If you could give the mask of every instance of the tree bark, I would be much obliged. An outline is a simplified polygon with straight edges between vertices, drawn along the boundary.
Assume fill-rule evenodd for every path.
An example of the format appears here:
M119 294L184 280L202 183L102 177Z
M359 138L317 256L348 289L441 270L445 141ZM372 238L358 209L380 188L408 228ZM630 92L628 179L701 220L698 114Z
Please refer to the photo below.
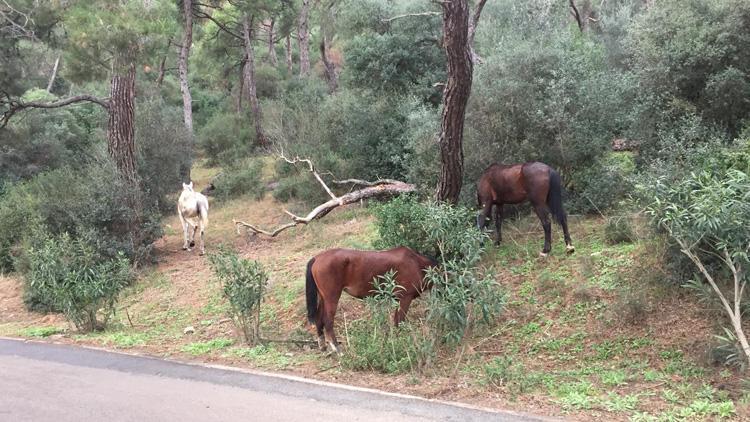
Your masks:
M467 0L454 0L441 3L443 10L443 43L447 58L447 73L448 77L443 97L443 107L441 119L441 129L439 141L441 167L437 190L437 200L457 204L462 185L463 169L463 150L462 146L465 112L471 89L473 67L470 51L468 44L469 12Z
M47 86L47 92L51 92L53 86L57 76L60 59L60 55L58 55L55 61L53 69Z
M269 63L273 66L277 66L278 60L274 44L274 30L275 22L272 18L268 30L268 57Z
M193 127L192 104L192 98L189 86L188 75L188 63L193 35L193 25L192 0L183 0L184 32L179 56L178 71L180 82L180 89L183 100L183 114L187 137L188 162L180 165L180 176L183 181L188 182L190 181L193 145Z
M137 180L134 134L134 120L135 78L136 72L134 63L130 63L123 74L116 73L112 76L110 89L109 114L107 133L108 151L121 175L131 184L135 184Z
M287 34L286 39L286 63L288 74L289 75L291 75L293 70L292 52L291 41L291 34Z
M307 77L310 73L309 41L308 24L308 18L311 0L302 0L298 25L298 38L300 62L300 77Z
M327 38L324 34L321 39L320 48L321 58L324 65L324 75L326 80L329 87L329 91L332 93L336 91L338 84L337 74L336 72L335 65L328 59L327 54L328 49L327 42Z
M243 18L243 38L246 57L246 62L244 68L244 83L254 120L256 133L256 140L257 144L263 147L267 147L267 141L262 128L262 110L256 94L256 87L254 61L254 53L252 43L254 36L252 26L252 17L245 15Z

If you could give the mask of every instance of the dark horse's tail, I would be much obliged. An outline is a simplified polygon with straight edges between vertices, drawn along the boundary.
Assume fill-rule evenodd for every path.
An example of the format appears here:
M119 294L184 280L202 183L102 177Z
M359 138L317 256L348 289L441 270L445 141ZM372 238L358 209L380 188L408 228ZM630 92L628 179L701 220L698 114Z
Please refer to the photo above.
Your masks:
M550 169L549 189L547 202L551 212L560 225L565 225L567 217L562 205L562 185L561 178L558 172L553 169Z
M318 304L318 291L312 272L312 266L315 261L315 258L311 258L307 265L306 278L306 300L308 321L312 324L316 323L316 319Z

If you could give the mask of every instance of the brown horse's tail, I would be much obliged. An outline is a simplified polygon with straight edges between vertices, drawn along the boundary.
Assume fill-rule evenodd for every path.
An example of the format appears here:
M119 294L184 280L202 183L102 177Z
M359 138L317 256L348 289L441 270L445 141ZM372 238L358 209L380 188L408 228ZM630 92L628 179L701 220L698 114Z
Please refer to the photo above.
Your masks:
M306 300L308 321L312 324L316 324L316 320L318 305L318 291L312 272L312 266L315 261L314 257L307 263L306 280Z
M562 185L561 178L558 172L553 169L550 169L550 178L547 202L551 212L558 223L563 227L566 223L567 217L563 207L562 198Z

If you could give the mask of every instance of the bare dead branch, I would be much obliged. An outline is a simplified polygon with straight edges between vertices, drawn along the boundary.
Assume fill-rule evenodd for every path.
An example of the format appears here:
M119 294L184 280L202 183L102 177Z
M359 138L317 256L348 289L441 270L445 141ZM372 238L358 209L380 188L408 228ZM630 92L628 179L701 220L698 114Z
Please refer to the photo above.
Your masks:
M245 228L252 234L261 234L271 237L275 237L285 230L300 225L308 224L312 221L323 217L339 206L356 203L366 198L378 197L410 193L416 191L415 185L392 179L383 179L372 182L356 179L350 179L333 182L339 184L350 184L361 185L366 187L337 197L322 179L316 170L311 160L297 157L290 159L280 152L278 157L291 164L306 163L309 170L332 198L328 201L319 205L312 210L304 217L296 215L287 210L283 210L293 221L271 230L266 230L254 224L234 219L233 221L239 234L241 226Z
M390 18L382 19L382 22L391 22L395 20L408 17L429 16L439 16L442 14L439 12L433 12L428 12L414 13L399 15Z
M4 128L12 116L18 112L26 109L35 108L41 108L45 109L54 108L58 108L81 102L89 102L97 104L106 109L109 108L108 98L102 99L89 95L79 95L48 103L34 102L26 102L16 99L12 99L8 96L4 99L0 97L0 106L6 106L8 109L0 117L0 128Z
M279 152L279 157L288 163L293 164L303 162L308 164L309 170L324 189L332 199L336 199L336 196L326 184L322 179L319 174L316 170L311 160L307 159L302 159L297 156L293 159L290 159L285 156L283 151Z
M216 24L219 28L236 39L243 40L243 37L237 33L231 30L225 25L220 22L214 18L209 14L202 11L194 11L193 15L197 18L202 19L207 19L211 21Z

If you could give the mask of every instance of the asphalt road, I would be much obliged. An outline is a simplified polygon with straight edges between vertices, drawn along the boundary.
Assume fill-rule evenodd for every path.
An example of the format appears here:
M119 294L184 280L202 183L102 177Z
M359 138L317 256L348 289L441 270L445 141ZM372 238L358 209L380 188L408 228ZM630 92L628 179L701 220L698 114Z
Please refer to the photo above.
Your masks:
M0 339L0 421L202 421L363 421L418 421L435 420L460 421L538 421L535 417L507 412L492 412L449 403L285 376L195 365L69 346L5 339Z

